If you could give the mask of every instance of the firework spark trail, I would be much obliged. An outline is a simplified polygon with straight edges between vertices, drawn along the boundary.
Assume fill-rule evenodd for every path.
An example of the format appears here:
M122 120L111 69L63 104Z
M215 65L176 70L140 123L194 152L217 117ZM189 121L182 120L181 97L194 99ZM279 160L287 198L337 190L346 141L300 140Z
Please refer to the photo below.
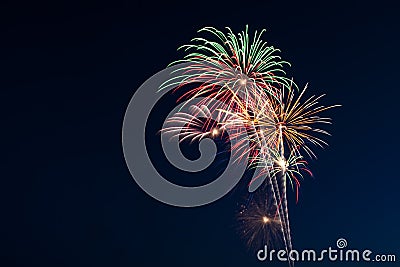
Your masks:
M281 184L280 186L281 188L280 192L281 194L281 203L280 203L283 220L284 222L285 230L284 234L286 235L286 240L287 242L286 247L288 251L287 250L288 254L292 249L291 235L290 231L289 218L287 201L286 192L287 194L286 185L286 181L284 177L284 173L281 172L275 181L279 180Z
M291 249L292 249L291 242L291 238L289 234L288 228L285 211L282 206L283 202L281 201L283 201L281 193L279 189L278 181L276 176L272 176L271 179L272 184L274 189L274 198L276 199L278 207L278 215L279 215L282 227L282 231L283 237L285 244L285 248L288 254Z
M265 182L271 187L270 196L265 196L275 205L285 247L288 253L292 248L287 199L287 185L288 181L296 194L296 203L298 200L300 181L303 172L312 175L306 166L307 163L302 155L303 152L311 158L316 158L311 146L323 147L327 145L320 135L329 135L329 133L315 125L330 124L332 119L318 116L320 113L340 105L325 106L318 103L324 95L318 96L314 95L303 101L307 85L300 92L294 81L285 77L284 66L290 64L275 54L280 51L260 39L263 32L255 32L253 39L249 37L247 25L245 31L236 35L227 27L228 34L211 27L202 28L199 32L210 34L217 39L193 38L192 43L181 47L187 54L183 59L172 63L191 63L177 76L161 85L160 90L167 86L175 85L176 90L183 90L183 94L179 100L192 100L199 97L204 97L201 102L191 108L189 113L178 112L169 121L164 131L185 140L195 141L214 136L228 129L233 133L231 137L239 140L231 149L232 154L245 149L250 158L239 157L238 160L247 160L250 168L255 168L255 174L249 185L249 192L253 192ZM205 120L199 117L211 117L211 114L217 114L217 121ZM214 104L213 100L217 100L225 105ZM186 85L196 85L188 89Z
M286 193L286 182L284 178L283 169L277 174L275 171L271 174L268 170L273 167L275 163L271 160L271 154L269 150L262 150L260 154L255 158L256 170L261 167L262 172L268 172L264 176L268 185L271 186L272 195L273 202L276 207L276 215L279 217L282 234L282 238L285 246L286 252L289 253L292 249L291 237L290 232L288 212L287 206ZM262 148L268 147L265 138L261 135L257 144ZM289 261L289 265L293 265L293 261ZM281 183L281 185L278 184L278 179Z
M276 208L276 212L274 216L278 216L279 218L282 235L282 239L284 243L287 254L290 252L292 248L290 232L288 218L288 214L287 205L285 204L286 200L286 188L279 189L277 178L280 178L274 173L271 174L269 170L274 164L271 159L271 155L268 151L262 150L260 154L256 157L254 162L256 170L261 169L261 173L266 171L266 175L258 174L266 179L267 185L271 187L272 196L266 196L266 198L271 197ZM265 148L266 142L262 135L259 139L260 141L256 143L262 147L260 148ZM289 265L293 264L290 260ZM283 181L284 185L285 183L284 179Z

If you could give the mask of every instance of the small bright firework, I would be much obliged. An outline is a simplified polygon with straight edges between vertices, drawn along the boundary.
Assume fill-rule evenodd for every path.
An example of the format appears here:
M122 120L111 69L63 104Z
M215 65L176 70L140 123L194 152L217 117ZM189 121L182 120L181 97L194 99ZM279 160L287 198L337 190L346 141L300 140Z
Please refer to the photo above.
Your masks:
M270 149L269 152L270 159L261 156L253 158L250 167L258 168L262 168L262 170L268 172L272 177L276 177L281 176L282 182L285 183L286 188L286 182L289 181L292 189L296 191L296 203L298 200L300 183L299 178L303 178L303 174L304 172L312 176L312 172L307 167L308 163L307 162L302 155L298 155L295 150L291 150L290 155L286 158L280 154L277 150Z
M208 107L204 105L193 105L189 107L189 112L178 112L172 117L168 119L166 123L167 127L161 130L172 135L180 138L180 141L190 140L190 142L203 140L201 139L209 137L215 137L219 135L221 130L218 127L216 121L211 119L212 115Z
M274 199L266 196L271 196L272 192L268 186L265 186L251 196L246 203L241 205L237 215L237 217L239 224L238 230L240 235L245 241L249 247L258 250L265 245L270 249L278 249L284 247L284 243L282 238L283 230L281 221L278 215L278 204L272 200Z

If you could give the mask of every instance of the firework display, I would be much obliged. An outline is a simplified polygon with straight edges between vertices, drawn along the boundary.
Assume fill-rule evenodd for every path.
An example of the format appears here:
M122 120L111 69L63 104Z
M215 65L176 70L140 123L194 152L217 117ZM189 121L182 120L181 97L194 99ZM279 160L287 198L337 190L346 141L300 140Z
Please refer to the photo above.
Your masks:
M264 31L257 32L251 37L247 28L242 32L236 35L228 27L226 33L211 27L205 27L198 32L210 35L210 39L194 38L191 43L180 48L186 52L184 59L172 63L190 63L182 70L183 74L167 81L160 87L160 91L167 85L173 85L183 93L178 101L202 98L199 103L190 107L190 112L177 112L167 123L163 131L184 140L198 141L204 138L212 138L229 129L234 134L228 137L239 140L235 146L230 147L232 154L244 148L248 151L249 158L240 158L240 160L247 161L249 169L254 169L255 174L249 182L249 190L252 200L243 205L238 216L241 226L241 231L250 244L262 242L272 247L277 242L282 242L287 251L292 249L287 200L287 190L288 184L295 192L297 202L299 194L300 181L304 174L312 175L304 157L315 158L313 146L323 147L327 144L322 137L330 134L318 126L332 122L328 117L320 117L320 113L337 106L323 106L318 103L322 96L313 96L303 100L307 86L301 90L292 79L286 77L284 67L291 64L282 60L278 54L279 50L260 39ZM211 114L216 114L217 120L210 120ZM217 104L210 100L218 100Z

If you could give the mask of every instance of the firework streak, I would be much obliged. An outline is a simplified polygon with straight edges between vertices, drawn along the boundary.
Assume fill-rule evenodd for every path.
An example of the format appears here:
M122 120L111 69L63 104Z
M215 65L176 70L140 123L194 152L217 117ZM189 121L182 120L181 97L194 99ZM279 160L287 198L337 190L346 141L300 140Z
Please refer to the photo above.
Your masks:
M255 208L242 209L240 218L242 222L250 222L248 227L254 227L255 218L259 218L259 222L264 228L270 225L271 229L280 229L283 242L287 252L292 249L286 192L288 182L295 192L297 202L300 182L303 173L311 174L303 155L316 158L311 146L323 147L327 143L320 138L330 133L318 128L318 125L331 123L330 118L320 117L318 113L337 106L321 106L318 102L322 96L315 96L302 100L307 87L300 90L293 80L285 77L284 67L290 63L281 60L277 54L279 51L260 39L264 31L256 32L251 39L248 33L248 27L242 32L236 35L228 28L226 33L207 26L198 32L210 34L213 39L193 38L192 43L179 48L186 52L186 57L171 64L191 63L181 70L182 74L167 81L159 89L172 85L183 92L179 101L203 98L197 104L190 107L189 112L178 112L168 120L162 131L184 140L198 141L204 138L212 138L228 130L234 134L229 137L239 140L231 149L231 154L245 149L249 158L237 157L248 162L248 168L253 168L255 173L249 184L249 192L254 192L263 184L269 188L265 194L263 201L259 201ZM247 220L245 213L256 209L256 214L250 214ZM250 232L251 240L255 239L254 231ZM270 231L257 231L264 235ZM265 212L259 209L266 207ZM215 103L225 103L220 105Z

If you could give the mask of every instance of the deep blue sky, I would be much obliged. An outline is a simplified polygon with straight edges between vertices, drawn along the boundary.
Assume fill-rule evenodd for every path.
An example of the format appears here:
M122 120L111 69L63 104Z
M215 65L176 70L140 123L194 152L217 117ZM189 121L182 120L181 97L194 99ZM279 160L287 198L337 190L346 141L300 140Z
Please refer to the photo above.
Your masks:
M319 158L311 163L315 178L307 178L302 184L299 204L289 203L294 247L322 249L333 245L340 236L346 238L351 248L370 249L378 253L396 253L400 261L398 192L400 185L398 166L398 121L400 41L398 7L379 1L366 1L355 3L317 1L313 2L295 1L201 1L189 3L142 1L96 1L88 2L56 1L2 3L0 9L0 70L2 134L1 192L2 214L0 266L97 266L268 266L258 262L236 234L235 210L244 197L236 190L217 202L203 207L188 209L172 207L160 203L145 194L133 181L124 162L121 145L121 130L124 111L136 88L150 76L181 56L175 49L197 35L195 31L204 26L229 27L238 32L248 23L251 30L268 28L263 38L282 50L282 57L292 63L290 72L302 86L309 81L309 94L327 93L325 104L343 104L342 108L328 113L334 120L329 147L318 152Z

